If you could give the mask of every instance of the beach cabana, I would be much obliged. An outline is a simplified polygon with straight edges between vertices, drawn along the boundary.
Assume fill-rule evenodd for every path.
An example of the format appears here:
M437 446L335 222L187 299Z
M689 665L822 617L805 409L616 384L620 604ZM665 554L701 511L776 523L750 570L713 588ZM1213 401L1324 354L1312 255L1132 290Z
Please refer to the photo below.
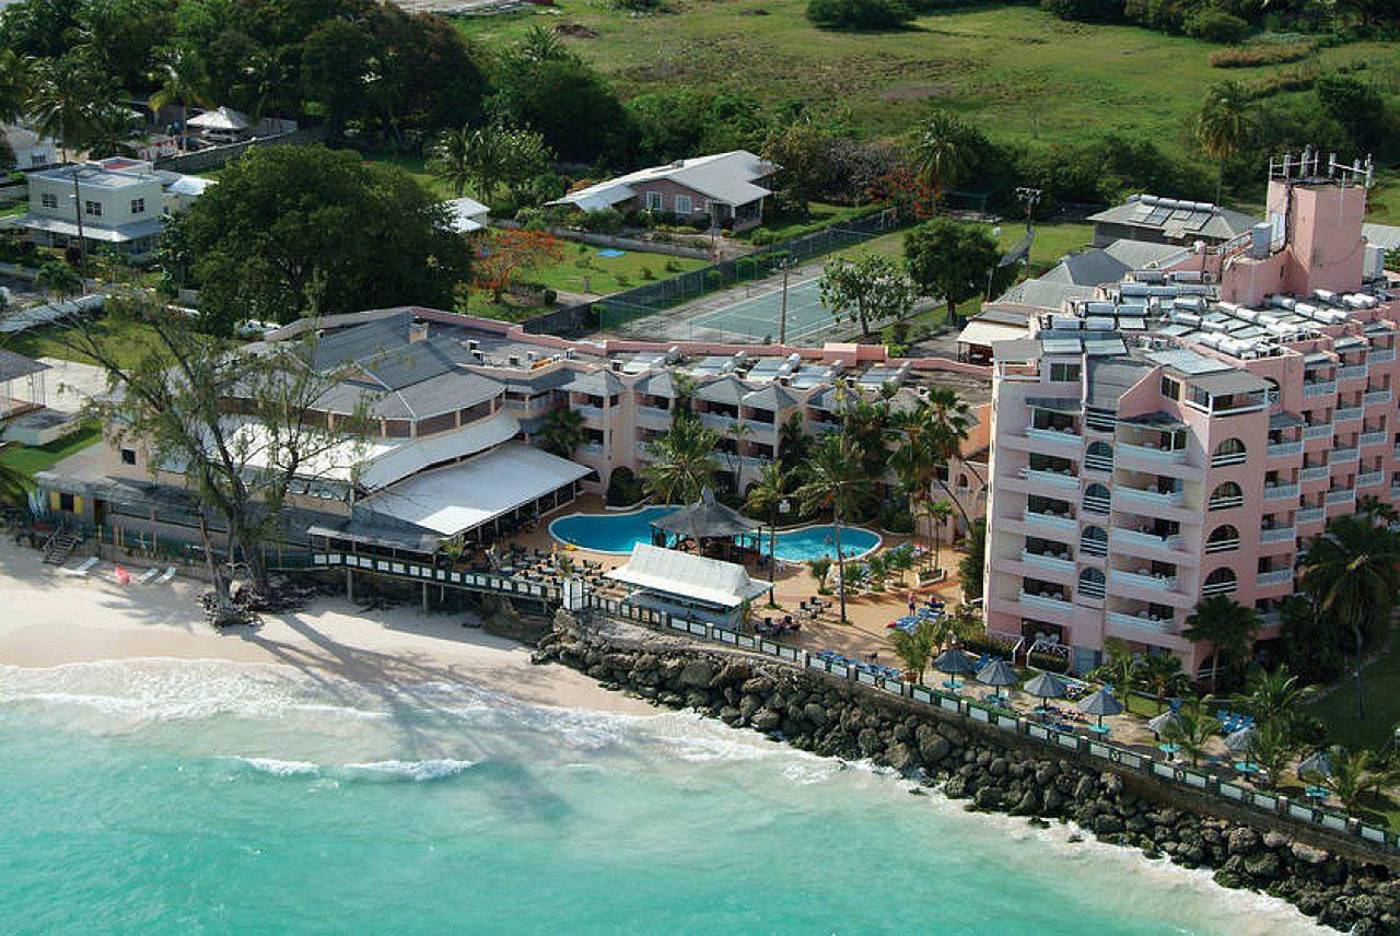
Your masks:
M762 526L761 522L747 517L738 511L718 502L710 489L706 487L699 502L672 512L654 520L651 525L654 530L675 541L691 539L701 546L706 542L719 540L726 543L726 555L730 552L731 543L742 537L755 536Z
M743 605L767 594L773 585L751 579L742 565L641 543L634 546L630 560L624 565L605 574L608 578L634 587L638 590L630 597L631 602L657 608L680 618L705 620L730 626L737 626Z
M1103 720L1105 716L1120 714L1124 711L1124 706L1112 693L1110 687L1103 687L1084 699L1079 704L1079 708L1083 713L1098 716L1097 728L1103 730Z

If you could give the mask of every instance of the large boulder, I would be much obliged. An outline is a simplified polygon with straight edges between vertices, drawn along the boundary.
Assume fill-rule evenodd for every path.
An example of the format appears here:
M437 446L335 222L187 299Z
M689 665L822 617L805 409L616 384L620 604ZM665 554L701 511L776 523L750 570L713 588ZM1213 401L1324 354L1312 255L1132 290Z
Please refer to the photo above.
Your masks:
M777 730L782 723L782 714L769 708L765 707L757 710L752 717L752 725L759 731L768 732Z
M708 688L715 675L714 667L712 663L704 659L694 659L684 664L676 678L680 687L690 689L701 689Z

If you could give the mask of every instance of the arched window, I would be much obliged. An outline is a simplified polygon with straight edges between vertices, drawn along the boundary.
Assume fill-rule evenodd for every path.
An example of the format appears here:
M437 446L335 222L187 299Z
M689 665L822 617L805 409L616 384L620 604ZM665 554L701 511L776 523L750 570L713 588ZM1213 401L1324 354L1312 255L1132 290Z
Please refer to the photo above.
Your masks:
M1208 504L1208 510L1216 510L1229 509L1242 506L1243 502L1243 493L1241 487L1233 481L1228 481L1217 486L1211 495Z
M1212 456L1212 467L1217 467L1240 464L1247 459L1246 445L1239 438L1229 438L1217 445Z
M1102 598L1105 594L1105 576L1101 570L1091 567L1083 570L1079 577L1079 593L1087 597Z
M1102 441L1095 441L1087 447L1085 455L1085 466L1091 469L1106 470L1111 470L1113 463L1113 451L1110 445Z
M1080 547L1082 553L1097 556L1105 556L1108 548L1108 537L1106 532L1103 528L1091 525L1085 528L1082 533Z
M1205 553L1215 552L1232 551L1239 549L1240 536L1237 528L1229 524L1225 524L1215 528L1209 535L1205 547Z
M968 476L964 473L960 473L958 479L957 485L959 489L966 489L970 486Z
M1214 595L1231 593L1237 590L1237 577L1233 570L1227 567L1222 567L1214 570L1206 576L1202 589L1202 595Z
M1096 513L1108 513L1111 499L1109 489L1102 484L1094 483L1085 489L1083 496L1083 505L1085 510Z

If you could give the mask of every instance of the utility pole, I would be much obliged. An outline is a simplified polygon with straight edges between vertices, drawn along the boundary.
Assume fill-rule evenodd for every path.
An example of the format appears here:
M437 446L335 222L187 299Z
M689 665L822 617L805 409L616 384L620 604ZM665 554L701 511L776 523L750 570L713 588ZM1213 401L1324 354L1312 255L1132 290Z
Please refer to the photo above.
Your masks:
M73 180L75 215L80 252L79 265L80 279L84 282L82 291L86 291L86 250L83 223L83 207L81 199L79 183L79 174L82 169L77 164L73 168Z
M788 294L788 285L789 273L791 264L785 261L782 265L782 286L780 316L780 323L779 346L786 346L786 325Z

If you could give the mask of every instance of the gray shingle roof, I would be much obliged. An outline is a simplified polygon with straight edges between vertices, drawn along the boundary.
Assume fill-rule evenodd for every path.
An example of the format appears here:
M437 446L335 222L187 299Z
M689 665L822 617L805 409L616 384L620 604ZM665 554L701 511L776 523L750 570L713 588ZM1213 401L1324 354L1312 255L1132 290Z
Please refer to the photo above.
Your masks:
M737 406L748 390L736 377L724 377L717 380L706 383L699 387L694 394L696 398L705 401Z
M50 369L48 365L8 350L0 349L0 381L9 381Z
M1148 365L1127 360L1108 358L1088 358L1088 376L1089 390L1087 404L1102 409L1116 410L1120 398L1153 369Z

